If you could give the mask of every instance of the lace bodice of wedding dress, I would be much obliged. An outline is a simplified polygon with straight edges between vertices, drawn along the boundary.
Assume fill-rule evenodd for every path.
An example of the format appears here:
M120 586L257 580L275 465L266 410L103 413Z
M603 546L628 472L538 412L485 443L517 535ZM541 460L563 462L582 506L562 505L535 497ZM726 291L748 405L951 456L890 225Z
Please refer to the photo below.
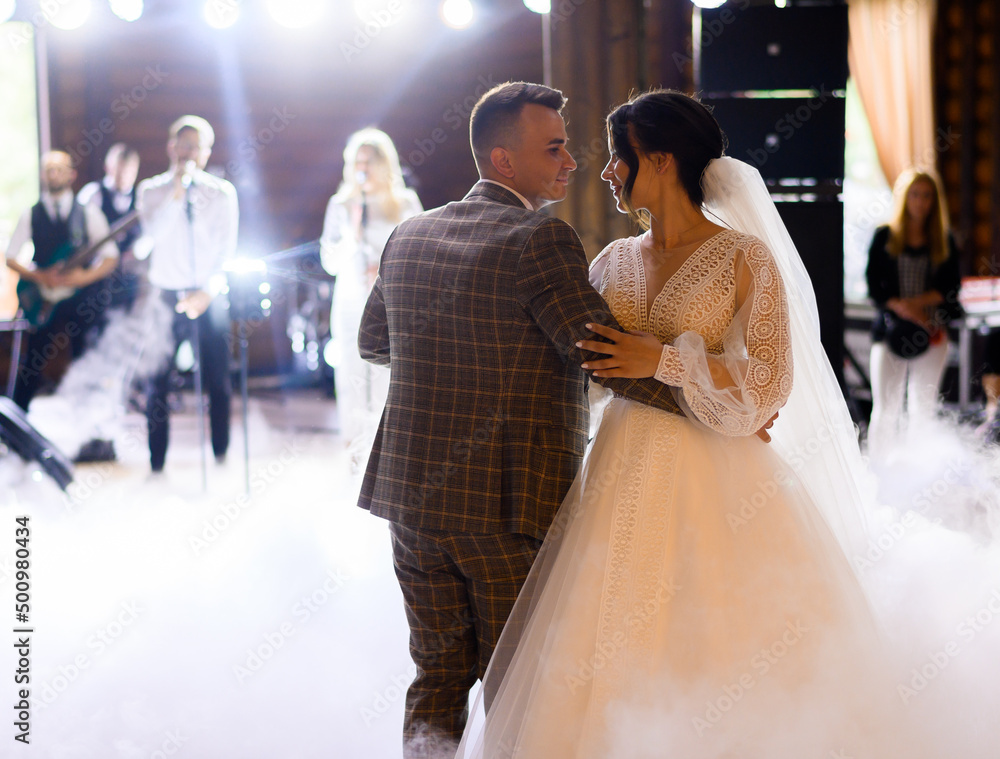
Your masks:
M785 291L768 247L752 236L728 230L717 233L686 259L656 295L648 293L639 237L621 239L608 246L596 259L591 270L591 281L599 289L622 328L653 333L665 344L656 379L675 387L678 402L689 417L727 436L746 436L761 428L786 401L792 386L792 356Z

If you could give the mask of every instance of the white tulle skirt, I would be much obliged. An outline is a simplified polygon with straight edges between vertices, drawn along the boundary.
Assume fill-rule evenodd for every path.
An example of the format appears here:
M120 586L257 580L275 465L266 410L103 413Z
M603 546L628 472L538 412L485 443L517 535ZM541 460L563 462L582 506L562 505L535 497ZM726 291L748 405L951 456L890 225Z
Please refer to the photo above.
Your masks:
M459 757L524 757L544 759L631 757L811 759L926 756L900 700L885 655L885 644L854 570L797 479L772 446L754 438L726 438L678 417L617 397L607 407L580 474L564 502L499 645L459 751Z

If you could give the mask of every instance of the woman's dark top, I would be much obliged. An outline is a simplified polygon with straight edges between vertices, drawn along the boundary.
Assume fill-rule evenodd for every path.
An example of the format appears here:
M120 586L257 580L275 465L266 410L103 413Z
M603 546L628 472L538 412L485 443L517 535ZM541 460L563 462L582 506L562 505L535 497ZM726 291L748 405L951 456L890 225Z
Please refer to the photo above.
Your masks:
M959 302L960 277L957 247L951 233L947 234L948 258L936 268L931 267L929 245L917 247L905 246L899 258L894 258L888 253L889 226L881 226L876 230L869 252L869 259L866 273L869 295L877 307L877 312L872 329L872 341L883 341L886 332L885 315L887 300L898 297L913 297L929 290L935 290L941 294L944 300L936 308L931 319L931 324L944 328L951 321L962 316L964 312Z

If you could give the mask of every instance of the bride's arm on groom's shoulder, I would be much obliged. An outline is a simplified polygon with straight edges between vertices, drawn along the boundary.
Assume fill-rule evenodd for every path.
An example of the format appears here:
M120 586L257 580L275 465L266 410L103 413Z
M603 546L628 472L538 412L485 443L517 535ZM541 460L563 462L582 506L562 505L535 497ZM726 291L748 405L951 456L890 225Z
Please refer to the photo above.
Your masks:
M361 357L368 362L378 365L390 365L390 343L386 309L381 277L377 277L363 312L358 335L358 346Z
M581 242L572 227L560 219L551 218L542 223L527 239L520 258L516 275L518 300L566 361L579 365L602 357L598 354L578 348L578 342L593 337L585 324L596 323L619 327L605 302L590 283L586 256ZM602 378L591 375L594 380L613 392L639 402L676 413L681 413L668 386L653 379Z

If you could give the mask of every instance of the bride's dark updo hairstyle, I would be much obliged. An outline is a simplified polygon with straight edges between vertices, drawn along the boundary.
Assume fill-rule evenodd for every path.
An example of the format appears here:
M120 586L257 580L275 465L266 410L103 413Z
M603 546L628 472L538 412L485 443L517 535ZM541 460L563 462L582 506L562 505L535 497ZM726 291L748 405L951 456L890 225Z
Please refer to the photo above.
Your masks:
M627 165L629 172L621 193L623 204L632 219L644 227L648 227L647 213L641 214L631 203L631 194L639 168L639 153L648 154L657 152L670 153L674 158L682 186L694 206L700 208L704 200L704 193L701 183L703 173L711 160L722 156L726 145L725 135L708 107L692 97L675 90L657 89L640 95L621 105L609 114L606 121L611 147L615 155Z

